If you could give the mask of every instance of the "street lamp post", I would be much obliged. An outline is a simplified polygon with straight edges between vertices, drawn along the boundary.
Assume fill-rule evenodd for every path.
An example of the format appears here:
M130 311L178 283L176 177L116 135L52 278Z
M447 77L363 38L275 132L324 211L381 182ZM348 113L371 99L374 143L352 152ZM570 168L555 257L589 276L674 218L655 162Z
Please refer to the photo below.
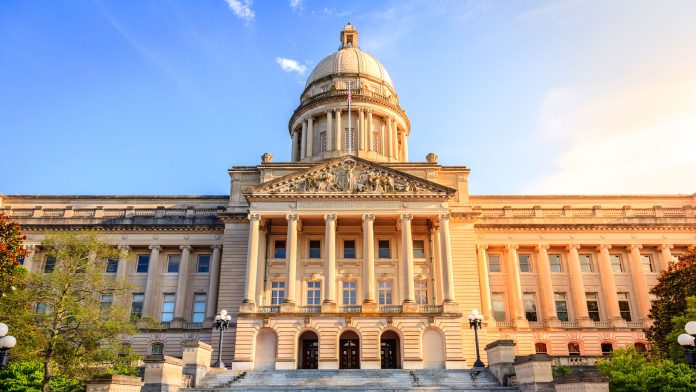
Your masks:
M12 336L6 336L9 329L7 325L3 323L0 323L0 371L6 368L9 358L10 351L16 344L16 338Z
M687 362L692 368L696 369L696 321L689 321L685 326L686 334L682 334L678 336L678 343L684 348Z
M228 328L231 317L228 313L227 310L223 309L215 317L214 328L220 331L218 353L218 359L214 366L220 368L226 368L222 360L222 347L224 331Z
M473 309L472 313L468 315L468 317L470 328L474 329L475 336L475 340L476 354L477 358L473 366L475 368L481 368L485 367L480 357L479 341L478 336L478 329L482 328L483 324L483 316L479 313L477 309Z

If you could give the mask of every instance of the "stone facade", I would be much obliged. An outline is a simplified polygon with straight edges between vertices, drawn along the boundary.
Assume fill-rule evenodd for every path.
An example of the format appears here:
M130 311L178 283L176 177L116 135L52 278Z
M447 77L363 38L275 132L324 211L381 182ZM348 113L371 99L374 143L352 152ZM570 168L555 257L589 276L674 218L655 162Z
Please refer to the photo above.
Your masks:
M224 338L222 361L236 369L359 368L465 368L475 361L474 337L465 316L473 309L481 309L485 325L479 333L482 345L499 340L514 341L512 356L544 353L571 362L577 356L598 356L614 347L646 343L643 330L649 323L650 289L672 260L696 245L696 194L640 196L482 196L468 194L468 167L439 165L434 153L421 162L409 162L407 144L410 124L388 75L377 61L358 49L357 30L348 24L341 34L341 49L323 61L310 78L288 126L292 145L290 162L276 162L266 153L259 165L229 168L231 183L229 196L0 196L0 208L23 226L31 253L23 262L32 273L44 273L48 260L40 246L45 230L97 229L123 253L108 273L134 282L133 309L162 321L160 328L146 329L126 340L140 354L185 357L191 341L199 340L217 348L219 334L211 326L216 311L226 308L234 319ZM182 371L196 378L210 356L197 349L193 365ZM349 84L352 98L350 112L347 101ZM169 359L161 366L179 366Z

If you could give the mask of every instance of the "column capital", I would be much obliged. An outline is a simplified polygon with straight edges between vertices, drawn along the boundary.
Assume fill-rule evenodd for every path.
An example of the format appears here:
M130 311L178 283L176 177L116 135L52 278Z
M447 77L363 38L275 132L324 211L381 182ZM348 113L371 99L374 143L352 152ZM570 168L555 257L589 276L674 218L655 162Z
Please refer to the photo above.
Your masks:
M299 215L297 214L287 214L286 217L287 220L290 221L297 221L299 217Z
M149 244L149 249L152 250L157 250L157 251L161 250L161 246L158 244L151 244L150 246Z
M444 213L442 214L438 214L437 216L437 220L440 221L449 220L451 216L449 213Z
M362 217L362 221L365 222L373 222L375 219L375 214L363 214Z
M130 250L130 246L126 244L120 244L116 247L121 251L128 251Z
M565 248L566 250L571 251L573 249L578 250L581 246L577 244L569 244L565 246Z
M612 245L608 244L600 244L595 248L600 251L607 249L606 250L612 249Z
M215 244L210 246L210 248L213 250L217 249L221 249L222 247L222 245L218 244Z
M483 250L487 250L489 246L487 245L489 244L478 244L476 245L477 251Z
M339 113L343 110L341 108L336 108L332 110L335 112Z
M247 217L247 218L250 222L253 221L260 221L261 219L261 214L253 213L249 213Z
M631 244L627 246L627 248L629 251L638 250L642 249L643 247L642 245L636 244Z
M660 244L659 246L658 244L658 249L662 251L664 251L666 249L673 249L674 247L674 245L670 244Z
M535 250L538 251L540 251L542 249L546 250L550 249L550 245L548 244L538 244L535 246Z
M506 247L508 250L515 250L519 249L519 245L517 244L510 244L506 245Z
M193 247L189 244L182 244L184 245L180 245L180 249L183 250L189 250L189 252L192 248Z
M399 218L401 222L402 221L409 221L409 222L413 219L413 215L411 214L401 214Z
M324 217L323 217L326 222L331 221L336 221L337 219L337 215L335 214L325 214Z

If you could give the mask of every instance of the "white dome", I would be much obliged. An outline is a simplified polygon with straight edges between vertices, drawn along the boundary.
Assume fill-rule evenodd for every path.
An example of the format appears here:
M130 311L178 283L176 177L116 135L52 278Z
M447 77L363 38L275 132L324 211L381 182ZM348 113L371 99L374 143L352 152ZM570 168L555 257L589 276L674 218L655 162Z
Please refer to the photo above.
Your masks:
M390 75L388 73L381 63L372 56L354 47L344 47L338 51L327 56L313 69L307 80L305 88L314 82L328 75L357 74L374 78L382 81L390 87L394 89Z

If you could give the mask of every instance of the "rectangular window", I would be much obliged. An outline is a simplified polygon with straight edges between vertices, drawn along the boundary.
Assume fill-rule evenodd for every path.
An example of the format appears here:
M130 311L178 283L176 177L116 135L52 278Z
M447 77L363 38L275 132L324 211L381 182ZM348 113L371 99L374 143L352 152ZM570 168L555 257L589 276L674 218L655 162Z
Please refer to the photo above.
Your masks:
M271 285L271 305L279 305L284 302L285 294L285 282L279 281L274 281Z
M321 305L321 291L320 282L316 281L307 282L307 305Z
M424 304L422 305L428 304L428 286L427 281L415 281L415 299L417 304Z
M392 281L383 281L379 283L379 288L378 292L379 298L379 305L392 305Z
M343 257L346 258L352 258L352 259L356 258L355 240L344 240L343 245L344 243L344 248Z
M599 307L598 300L598 293L586 293L586 300L589 316L592 320L597 322L601 320Z
M286 241L284 240L278 240L274 241L274 258L279 259L284 259L286 256Z
M557 316L560 321L569 322L568 312L568 308L566 298L566 293L554 293L554 297L556 306Z
M357 288L357 283L352 281L343 281L343 305L356 305L357 297L356 299Z
M148 272L149 260L149 255L138 255L137 260L136 272L139 273L146 273Z
M496 255L489 255L488 258L489 272L501 272L500 256Z
M378 243L378 257L381 258L387 259L391 258L390 251L390 241L388 240L379 240Z
M44 273L52 273L55 268L56 262L56 258L54 257L47 257L45 262L44 269Z
M416 258L425 258L425 248L424 241L422 240L413 240L413 257Z
M581 270L583 272L593 272L593 268L590 255L580 255L579 258Z
M610 255L610 260L613 272L624 272L623 264L622 263L621 256L619 255Z
M203 322L205 318L205 312L207 300L207 294L194 294L193 299L193 307L192 322Z
M492 293L491 298L492 302L493 314L495 321L506 321L505 297L503 293Z
M131 318L136 318L138 319L142 317L142 312L144 300L144 294L140 293L136 293L132 295L131 310Z
M652 258L650 255L641 255L641 264L644 272L655 272L653 263Z
M111 294L102 294L101 297L100 302L100 306L101 310L105 310L111 307L111 306L113 302L113 295Z
M530 256L528 255L518 255L520 272L531 272L531 267Z
M178 255L169 255L168 257L167 272L170 273L177 273L179 272L180 260L180 256Z
M160 321L165 322L169 322L173 320L173 315L175 306L176 296L177 295L169 293L163 295L162 312Z
M204 255L198 255L197 262L197 272L200 273L209 273L210 271L210 257L209 253Z
M523 301L525 312L526 319L529 321L537 321L537 313L535 295L534 293L523 293Z
M561 260L561 256L559 255L549 255L549 259L550 271L553 272L562 272Z
M320 133L320 152L323 152L327 151L327 132L325 131Z
M632 321L629 299L628 293L622 292L617 293L618 301L619 308L621 316L624 320L628 322Z
M106 273L116 273L118 269L118 259L111 259L111 258L107 260L106 269Z
M319 240L310 240L309 243L309 258L317 258L315 259L321 258L321 241Z

